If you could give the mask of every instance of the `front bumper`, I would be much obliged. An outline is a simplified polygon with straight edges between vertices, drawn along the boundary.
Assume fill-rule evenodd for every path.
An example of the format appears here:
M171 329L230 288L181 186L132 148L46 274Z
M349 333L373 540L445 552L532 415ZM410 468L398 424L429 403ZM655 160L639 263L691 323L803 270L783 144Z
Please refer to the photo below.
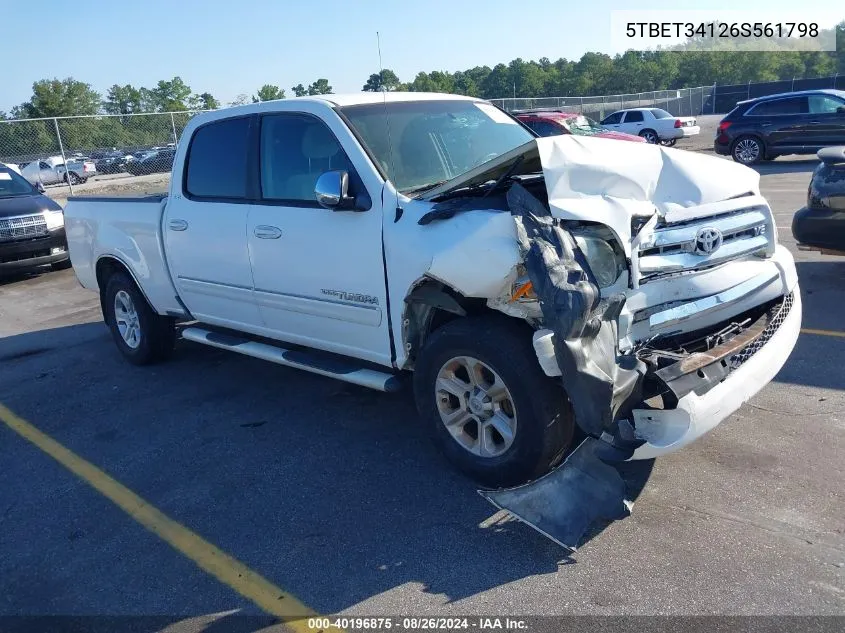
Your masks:
M50 232L49 236L25 240L0 242L0 271L7 272L60 262L69 259L65 229L61 228ZM53 253L54 249L63 249L59 252Z
M635 451L632 459L650 459L673 452L691 443L711 430L736 411L775 377L787 360L797 340L801 326L801 307L800 288L796 282L791 290L792 304L786 316L764 344L720 383L702 395L692 392L681 398L675 408L666 410L634 409L633 414L638 437L647 441Z

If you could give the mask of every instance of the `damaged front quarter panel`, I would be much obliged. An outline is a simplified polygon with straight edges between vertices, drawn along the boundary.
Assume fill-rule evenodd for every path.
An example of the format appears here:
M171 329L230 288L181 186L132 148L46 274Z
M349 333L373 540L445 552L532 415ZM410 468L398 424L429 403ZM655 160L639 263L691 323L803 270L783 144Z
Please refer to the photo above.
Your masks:
M602 300L599 288L572 235L561 227L545 205L520 184L513 184L507 195L526 269L541 307L544 327L554 332L554 350L564 390L570 399L577 423L589 436L558 468L542 478L517 488L494 491L480 491L483 496L566 547L574 549L588 526L598 519L617 519L623 517L629 505L625 499L625 484L615 465L629 458L640 442L635 439L629 416L633 405L641 400L641 386L647 367L632 354L620 355L618 351L617 321L626 298L620 294Z

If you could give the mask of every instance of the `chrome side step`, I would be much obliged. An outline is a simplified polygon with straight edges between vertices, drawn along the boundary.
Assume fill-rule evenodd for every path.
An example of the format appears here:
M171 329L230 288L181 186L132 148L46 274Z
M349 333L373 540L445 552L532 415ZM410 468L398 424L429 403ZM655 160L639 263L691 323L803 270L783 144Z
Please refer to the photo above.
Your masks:
M217 348L227 350L282 365L337 379L384 392L395 392L401 388L401 379L396 375L358 366L353 361L340 357L315 353L307 350L290 350L274 345L259 342L225 333L208 330L198 327L190 326L182 330L181 334L184 339Z

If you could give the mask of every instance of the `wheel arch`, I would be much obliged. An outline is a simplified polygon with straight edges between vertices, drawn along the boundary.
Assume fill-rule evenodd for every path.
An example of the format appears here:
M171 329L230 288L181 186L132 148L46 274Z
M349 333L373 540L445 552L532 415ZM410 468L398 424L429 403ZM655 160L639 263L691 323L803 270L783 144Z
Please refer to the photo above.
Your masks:
M402 318L402 341L406 358L404 369L409 369L414 366L417 354L432 333L450 321L487 312L501 314L488 307L485 299L467 297L452 287L438 280L428 277L424 277L415 283L405 297Z
M101 307L105 316L104 296L108 281L114 274L121 272L127 274L152 310L156 311L155 305L151 302L144 289L131 269L125 262L116 255L110 254L99 257L95 265L95 273L99 291Z

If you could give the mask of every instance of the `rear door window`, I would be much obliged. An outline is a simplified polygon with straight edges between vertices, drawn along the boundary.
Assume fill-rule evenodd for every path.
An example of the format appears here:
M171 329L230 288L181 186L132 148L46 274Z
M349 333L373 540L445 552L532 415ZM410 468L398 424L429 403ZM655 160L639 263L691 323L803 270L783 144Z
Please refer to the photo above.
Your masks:
M763 102L753 107L747 114L747 116L774 116L808 113L807 97L793 97L791 98L779 99Z
M625 119L625 123L640 122L644 120L643 111L630 111L626 113Z
M191 196L209 199L243 199L247 197L247 170L250 117L240 117L220 120L204 125L197 129L192 138L188 152L186 169L185 186L186 193ZM174 150L165 150L156 157L162 160L172 159Z

